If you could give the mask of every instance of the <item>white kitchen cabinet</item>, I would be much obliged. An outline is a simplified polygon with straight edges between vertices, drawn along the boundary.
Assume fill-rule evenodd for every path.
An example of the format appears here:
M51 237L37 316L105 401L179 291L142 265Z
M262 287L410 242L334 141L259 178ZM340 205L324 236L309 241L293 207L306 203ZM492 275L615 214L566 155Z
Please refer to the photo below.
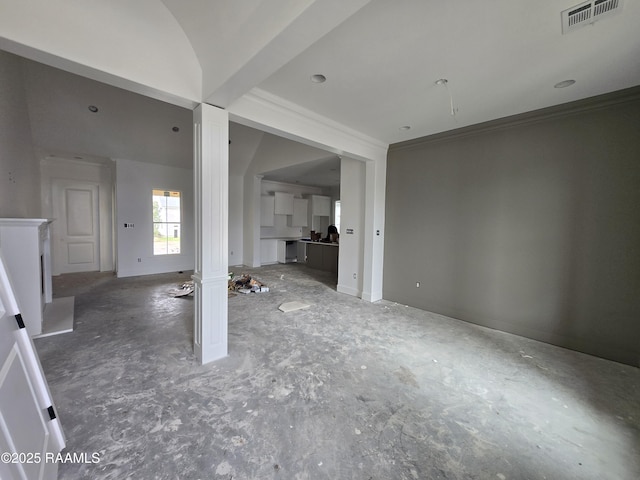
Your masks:
M277 263L277 255L278 239L260 239L261 255L261 265L266 265L273 264Z
M275 192L275 214L286 215L293 215L294 195L291 193L279 192Z
M261 226L274 226L275 222L275 215L274 217L275 209L275 196L261 196Z
M309 207L308 222L307 226L312 230L316 232L320 232L325 236L330 222L331 208L331 197L319 195L310 195L308 198L310 203Z
M311 200L312 216L331 216L331 197L318 195L311 195Z
M308 200L300 198L293 198L293 215L289 219L289 226L296 227L304 227L308 226Z

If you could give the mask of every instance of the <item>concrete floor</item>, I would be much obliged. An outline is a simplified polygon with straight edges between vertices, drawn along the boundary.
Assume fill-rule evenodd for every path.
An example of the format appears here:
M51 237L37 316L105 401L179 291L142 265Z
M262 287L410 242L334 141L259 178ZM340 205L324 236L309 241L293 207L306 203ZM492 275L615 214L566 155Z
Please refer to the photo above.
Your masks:
M561 479L636 480L640 477L640 369L615 363L385 301L372 304L336 292L330 276L294 264L233 271L255 275L272 289L269 293L242 295L229 299L229 357L210 365L197 366L192 350L193 298L171 298L166 294L188 275L172 274L120 279L107 274L75 274L55 278L54 293L59 296L76 295L75 332L35 340L67 439L67 453L99 453L99 463L60 464L59 479L344 479ZM283 301L299 300L312 304L311 308L284 314L276 309Z

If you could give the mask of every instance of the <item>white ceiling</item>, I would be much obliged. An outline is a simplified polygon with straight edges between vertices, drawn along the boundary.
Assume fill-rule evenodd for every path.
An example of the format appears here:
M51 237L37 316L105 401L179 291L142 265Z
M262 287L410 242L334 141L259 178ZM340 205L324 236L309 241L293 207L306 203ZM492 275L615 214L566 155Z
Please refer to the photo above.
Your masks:
M259 85L260 88L387 143L393 143L601 94L640 84L640 1L627 0L620 14L603 19L590 26L565 35L561 33L561 11L581 2L577 0L492 0L488 2L473 0L439 1L417 0L374 0ZM446 78L458 113L452 117L448 88L434 84L439 78ZM309 82L309 75L322 72L328 79L320 85ZM564 89L553 88L556 82L573 78L577 84ZM412 128L407 131L398 131L404 124Z
M193 115L190 110L176 106L31 61L23 59L22 64L33 140L36 147L45 154L74 158L78 156L88 159L94 156L112 159L127 159L172 166L189 167L193 164ZM98 107L98 112L93 113L88 109L92 105ZM178 132L173 131L174 126L179 128Z
M196 0L189 2L163 0L186 32L203 68L204 97L225 108L251 87L260 89L389 144L640 85L640 37L637 26L640 16L640 1L622 0L621 12L563 36L560 12L583 2L576 0L493 0L484 3L473 0L438 1L432 0L278 0L241 2ZM310 75L322 72L328 79L323 85L310 82ZM576 85L563 89L554 88L555 83L574 78ZM243 85L243 91L230 92L238 81ZM434 84L440 78L448 79L447 87ZM451 116L451 98L457 113Z
M107 163L114 159L127 159L191 169L193 162L192 140L193 136L192 114L190 110L163 102L28 60L22 59L32 137L38 153L41 157L70 158L97 163ZM236 123L230 122L229 171L231 175L244 175L253 160L257 163L254 173L263 175L270 180L314 186L331 187L339 184L340 172L338 157L320 149L308 146ZM291 166L270 171L270 165L283 163L282 158L290 158ZM98 112L91 112L88 106L97 106Z
M559 12L581 2L570 0L493 0L484 3L473 0L248 0L241 2L234 0L149 0L143 5L166 8L181 27L201 66L202 100L232 109L235 101L251 91L262 90L387 144L411 139L640 85L640 1L624 0L621 13L563 36ZM191 163L190 110L168 105L105 86L91 86L89 81L68 81L33 64L27 67L31 104L34 135L40 147L107 157L125 157L170 164L185 155ZM241 173L263 145L262 133L232 125L231 167ZM39 28L63 29L66 16L49 17L49 22ZM100 115L88 115L86 105L100 102ZM568 78L577 81L572 87L557 89L553 85ZM328 78L322 85L310 81L311 74L322 73ZM131 4L119 0L113 4L124 16ZM448 80L447 87L434 84L440 77ZM170 129L176 124L182 128L177 136ZM314 158L322 163L332 154ZM451 114L452 99L456 116Z

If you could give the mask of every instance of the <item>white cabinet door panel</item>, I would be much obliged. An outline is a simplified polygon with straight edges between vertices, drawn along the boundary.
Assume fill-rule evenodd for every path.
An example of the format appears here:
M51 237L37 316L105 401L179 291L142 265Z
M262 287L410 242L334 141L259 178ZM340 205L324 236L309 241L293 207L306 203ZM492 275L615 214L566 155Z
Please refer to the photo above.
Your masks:
M290 226L297 227L304 227L308 226L308 200L304 199L294 198L293 203L293 214L291 218Z
M291 193L279 192L275 192L275 214L288 215L293 215L293 203L294 195Z
M275 222L274 211L274 206L275 196L261 196L261 226L274 226Z

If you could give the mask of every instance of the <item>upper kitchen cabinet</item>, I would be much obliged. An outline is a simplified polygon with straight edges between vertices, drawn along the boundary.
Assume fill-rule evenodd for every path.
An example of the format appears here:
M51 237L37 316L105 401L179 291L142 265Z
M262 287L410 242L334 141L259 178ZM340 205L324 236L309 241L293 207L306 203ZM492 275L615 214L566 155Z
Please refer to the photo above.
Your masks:
M304 227L308 226L308 200L300 198L293 198L293 215L290 217L288 217L289 221L289 226L296 227Z
M294 195L291 193L279 192L275 192L275 214L288 215L293 215L294 211Z
M315 195L310 195L311 205L311 216L331 216L331 198L327 196Z
M275 200L274 196L261 196L261 226L275 226L275 218L274 214L275 204Z
M309 207L308 220L307 226L312 230L316 232L326 232L329 225L331 213L331 197L319 195L310 195L308 198L310 203Z

